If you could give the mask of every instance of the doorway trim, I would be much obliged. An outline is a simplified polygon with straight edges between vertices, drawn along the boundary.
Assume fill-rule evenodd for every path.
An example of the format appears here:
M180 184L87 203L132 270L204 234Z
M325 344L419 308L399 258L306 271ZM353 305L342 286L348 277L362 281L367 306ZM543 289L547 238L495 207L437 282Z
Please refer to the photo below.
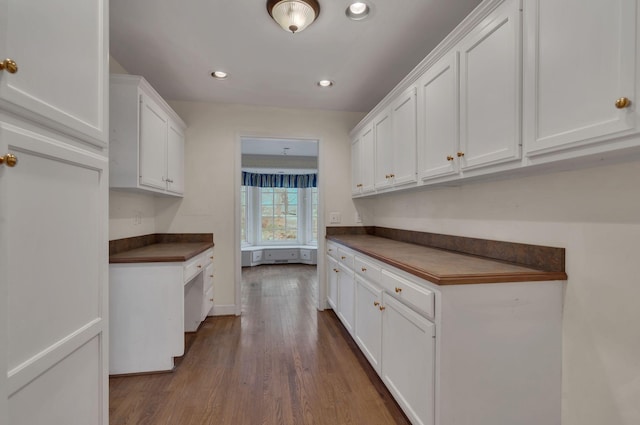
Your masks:
M235 146L234 181L234 274L234 284L235 312L236 316L240 316L242 312L242 293L241 240L240 217L241 201L240 197L242 166L242 138L284 139L317 141L318 181L318 213L317 220L318 230L316 275L317 279L317 309L321 311L326 308L326 294L325 261L323 253L325 252L324 196L323 189L323 144L321 138L307 135L299 137L272 133L259 133L248 131L241 131L236 134Z

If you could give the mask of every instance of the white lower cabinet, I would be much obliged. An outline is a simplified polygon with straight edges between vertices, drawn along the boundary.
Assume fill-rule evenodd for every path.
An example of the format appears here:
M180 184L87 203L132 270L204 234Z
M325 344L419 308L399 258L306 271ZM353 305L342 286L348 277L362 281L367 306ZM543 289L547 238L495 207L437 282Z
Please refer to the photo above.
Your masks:
M329 302L363 353L413 425L560 425L561 375L561 340L563 284L557 281L445 285L436 285L343 246L332 243L327 255Z
M383 297L382 332L382 379L413 424L428 425L434 425L434 373L435 351L435 324L391 296L385 292Z
M338 294L338 274L337 261L331 257L327 255L327 279L328 283L327 294L327 301L330 307L335 311L337 310Z
M355 340L365 356L379 375L381 372L381 354L382 332L382 291L375 285L368 282L360 276L356 276L355 281L356 294L355 299Z
M338 305L337 314L343 324L350 334L354 335L355 313L355 283L353 271L341 264L338 267L339 272L338 273L337 285L338 289Z

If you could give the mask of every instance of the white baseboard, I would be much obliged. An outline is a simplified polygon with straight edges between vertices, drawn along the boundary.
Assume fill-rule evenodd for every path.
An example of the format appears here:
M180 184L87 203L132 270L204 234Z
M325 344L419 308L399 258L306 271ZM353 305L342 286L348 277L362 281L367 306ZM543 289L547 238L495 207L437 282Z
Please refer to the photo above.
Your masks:
M236 307L234 303L233 305L214 305L210 312L209 312L208 316L218 316L235 315L236 311Z

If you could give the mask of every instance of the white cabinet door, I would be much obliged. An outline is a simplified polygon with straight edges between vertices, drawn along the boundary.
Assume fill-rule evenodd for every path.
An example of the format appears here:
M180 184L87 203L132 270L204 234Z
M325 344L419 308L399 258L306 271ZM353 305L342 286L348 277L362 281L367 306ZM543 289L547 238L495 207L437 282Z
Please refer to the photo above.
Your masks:
M532 155L589 144L607 138L632 134L638 131L638 111L637 104L640 100L637 76L638 40L637 30L638 2L634 0L591 0L587 2L579 0L526 0L524 6L526 43L524 53L525 74L524 85L525 108L524 123L525 148L528 155ZM616 100L624 96L632 101L631 106L619 109L615 105Z
M140 99L140 166L140 184L166 190L167 143L168 133L168 117L160 107L146 94L142 93Z
M425 180L436 177L457 174L459 170L456 154L459 146L459 99L458 52L454 51L441 59L428 70L419 81L418 102L418 171L420 179Z
M433 425L435 420L434 409L435 325L425 318L392 297L385 293L383 297L383 303L384 309L382 317L383 322L382 355L382 378L392 394L409 418L413 424L426 425Z
M327 300L329 304L337 315L338 309L338 268L338 264L336 260L331 257L327 255L327 280L328 284L327 293Z
M361 194L373 192L375 188L374 186L375 176L374 172L375 160L375 150L373 128L374 127L370 126L365 128L360 139L360 173L362 186L361 189Z
M338 269L338 280L337 284L338 288L338 309L337 314L343 324L350 334L354 335L355 311L355 284L353 271L339 264Z
M361 137L359 136L352 141L351 148L351 189L352 195L358 195L361 193L363 185L361 175Z
M377 373L380 374L381 370L382 317L380 308L382 300L382 290L360 277L356 275L355 282L356 293L355 300L355 340Z
M391 175L393 172L393 158L394 150L391 138L392 137L391 116L388 110L385 110L374 119L373 125L375 141L375 179L374 183L376 190L391 186Z
M106 365L108 349L107 263L108 157L79 149L57 133L44 130L38 126L12 118L0 112L0 154L12 153L19 161L13 168L0 164L0 189L3 199L0 203L0 323L0 357L2 372L0 379L0 423L18 425L54 423L67 424L108 424L108 381Z
M461 113L461 150L456 154L460 159L460 166L462 170L496 164L520 158L521 120L521 14L518 0L506 0L486 19L486 23L477 27L460 43Z
M0 107L24 115L28 118L99 146L107 145L107 123L105 111L108 106L108 77L106 73L108 58L108 29L106 25L108 12L108 2L80 0L50 1L21 0L17 1L1 1L0 6L0 59L11 58L16 62L18 70L14 75L0 70Z
M184 135L180 127L171 120L169 120L168 127L167 156L167 191L177 194L184 194L184 164L185 150Z
M411 87L399 96L397 100L391 105L392 125L392 130L391 143L393 147L393 167L391 173L391 180L394 185L401 185L416 182L417 156L416 99L416 87Z

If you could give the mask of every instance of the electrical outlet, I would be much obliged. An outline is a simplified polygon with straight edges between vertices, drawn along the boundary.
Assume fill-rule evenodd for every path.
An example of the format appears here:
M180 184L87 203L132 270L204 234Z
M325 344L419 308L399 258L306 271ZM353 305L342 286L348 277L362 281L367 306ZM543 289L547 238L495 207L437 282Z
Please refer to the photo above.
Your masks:
M329 218L330 224L339 224L341 221L341 213L339 212L330 212L329 214Z

